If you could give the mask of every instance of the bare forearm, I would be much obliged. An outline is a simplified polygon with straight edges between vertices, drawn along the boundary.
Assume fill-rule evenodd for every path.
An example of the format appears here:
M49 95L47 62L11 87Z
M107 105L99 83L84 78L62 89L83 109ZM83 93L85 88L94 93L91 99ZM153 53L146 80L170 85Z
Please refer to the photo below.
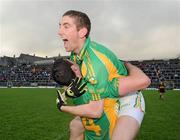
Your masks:
M64 113L65 112L78 116L85 117L92 117L92 113L86 109L86 105L82 106L81 107L79 106L62 106L61 109Z
M64 113L65 112L75 115L83 117L96 118L97 118L101 117L103 110L103 102L101 101L94 101L88 104L86 104L75 106L62 106L61 109Z
M139 68L134 65L130 64L131 63L126 63L126 66L128 70L129 74L129 76L132 76L133 77L135 82L138 82L139 80L139 84L142 85L142 88L145 88L149 86L151 82L150 78ZM141 82L142 81L144 82Z
M129 63L127 63L125 64L128 70L129 74L127 77L123 77L119 79L119 88L120 96L123 96L130 92L136 91L142 89L143 89L149 86L151 82L149 78L142 70L135 66Z
M132 76L137 76L141 77L142 76L146 76L147 77L145 73L139 68L137 66L133 65L128 62L126 62L125 65L128 71L130 77L131 76L134 75Z

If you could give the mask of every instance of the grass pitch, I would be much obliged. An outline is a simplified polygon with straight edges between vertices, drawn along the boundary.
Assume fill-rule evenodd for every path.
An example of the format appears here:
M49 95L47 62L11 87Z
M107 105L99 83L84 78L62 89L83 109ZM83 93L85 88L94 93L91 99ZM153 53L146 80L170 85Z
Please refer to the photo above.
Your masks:
M70 121L74 116L65 113L61 113L57 110L55 102L56 96L56 89L42 89L10 88L1 88L0 91L0 139L3 140L64 140L68 140L69 134L68 126ZM168 91L166 92L164 100L159 100L159 93L156 91L144 91L143 93L145 98L146 106L146 112L145 117L143 121L141 129L137 137L137 140L180 140L180 102L180 91Z

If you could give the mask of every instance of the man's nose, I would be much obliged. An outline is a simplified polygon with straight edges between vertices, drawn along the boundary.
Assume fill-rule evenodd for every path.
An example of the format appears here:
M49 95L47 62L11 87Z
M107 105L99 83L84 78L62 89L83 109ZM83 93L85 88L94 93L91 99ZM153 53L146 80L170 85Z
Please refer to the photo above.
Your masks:
M63 31L62 28L59 28L58 35L61 36L63 35Z

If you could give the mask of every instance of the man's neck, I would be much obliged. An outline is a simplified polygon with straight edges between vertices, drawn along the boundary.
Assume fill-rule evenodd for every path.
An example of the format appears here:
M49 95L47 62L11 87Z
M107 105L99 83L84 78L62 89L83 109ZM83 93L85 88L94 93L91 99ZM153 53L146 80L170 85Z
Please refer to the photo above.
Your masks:
M84 39L79 40L78 46L76 50L74 50L74 53L78 55L79 54L81 50L84 46L86 39L87 38L82 38Z

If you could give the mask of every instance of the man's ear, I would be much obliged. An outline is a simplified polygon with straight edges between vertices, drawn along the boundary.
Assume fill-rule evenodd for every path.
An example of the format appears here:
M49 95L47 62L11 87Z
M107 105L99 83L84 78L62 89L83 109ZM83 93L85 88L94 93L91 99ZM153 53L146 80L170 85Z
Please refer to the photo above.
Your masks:
M84 27L79 30L79 34L80 38L81 38L85 37L88 31L87 32L87 28Z

